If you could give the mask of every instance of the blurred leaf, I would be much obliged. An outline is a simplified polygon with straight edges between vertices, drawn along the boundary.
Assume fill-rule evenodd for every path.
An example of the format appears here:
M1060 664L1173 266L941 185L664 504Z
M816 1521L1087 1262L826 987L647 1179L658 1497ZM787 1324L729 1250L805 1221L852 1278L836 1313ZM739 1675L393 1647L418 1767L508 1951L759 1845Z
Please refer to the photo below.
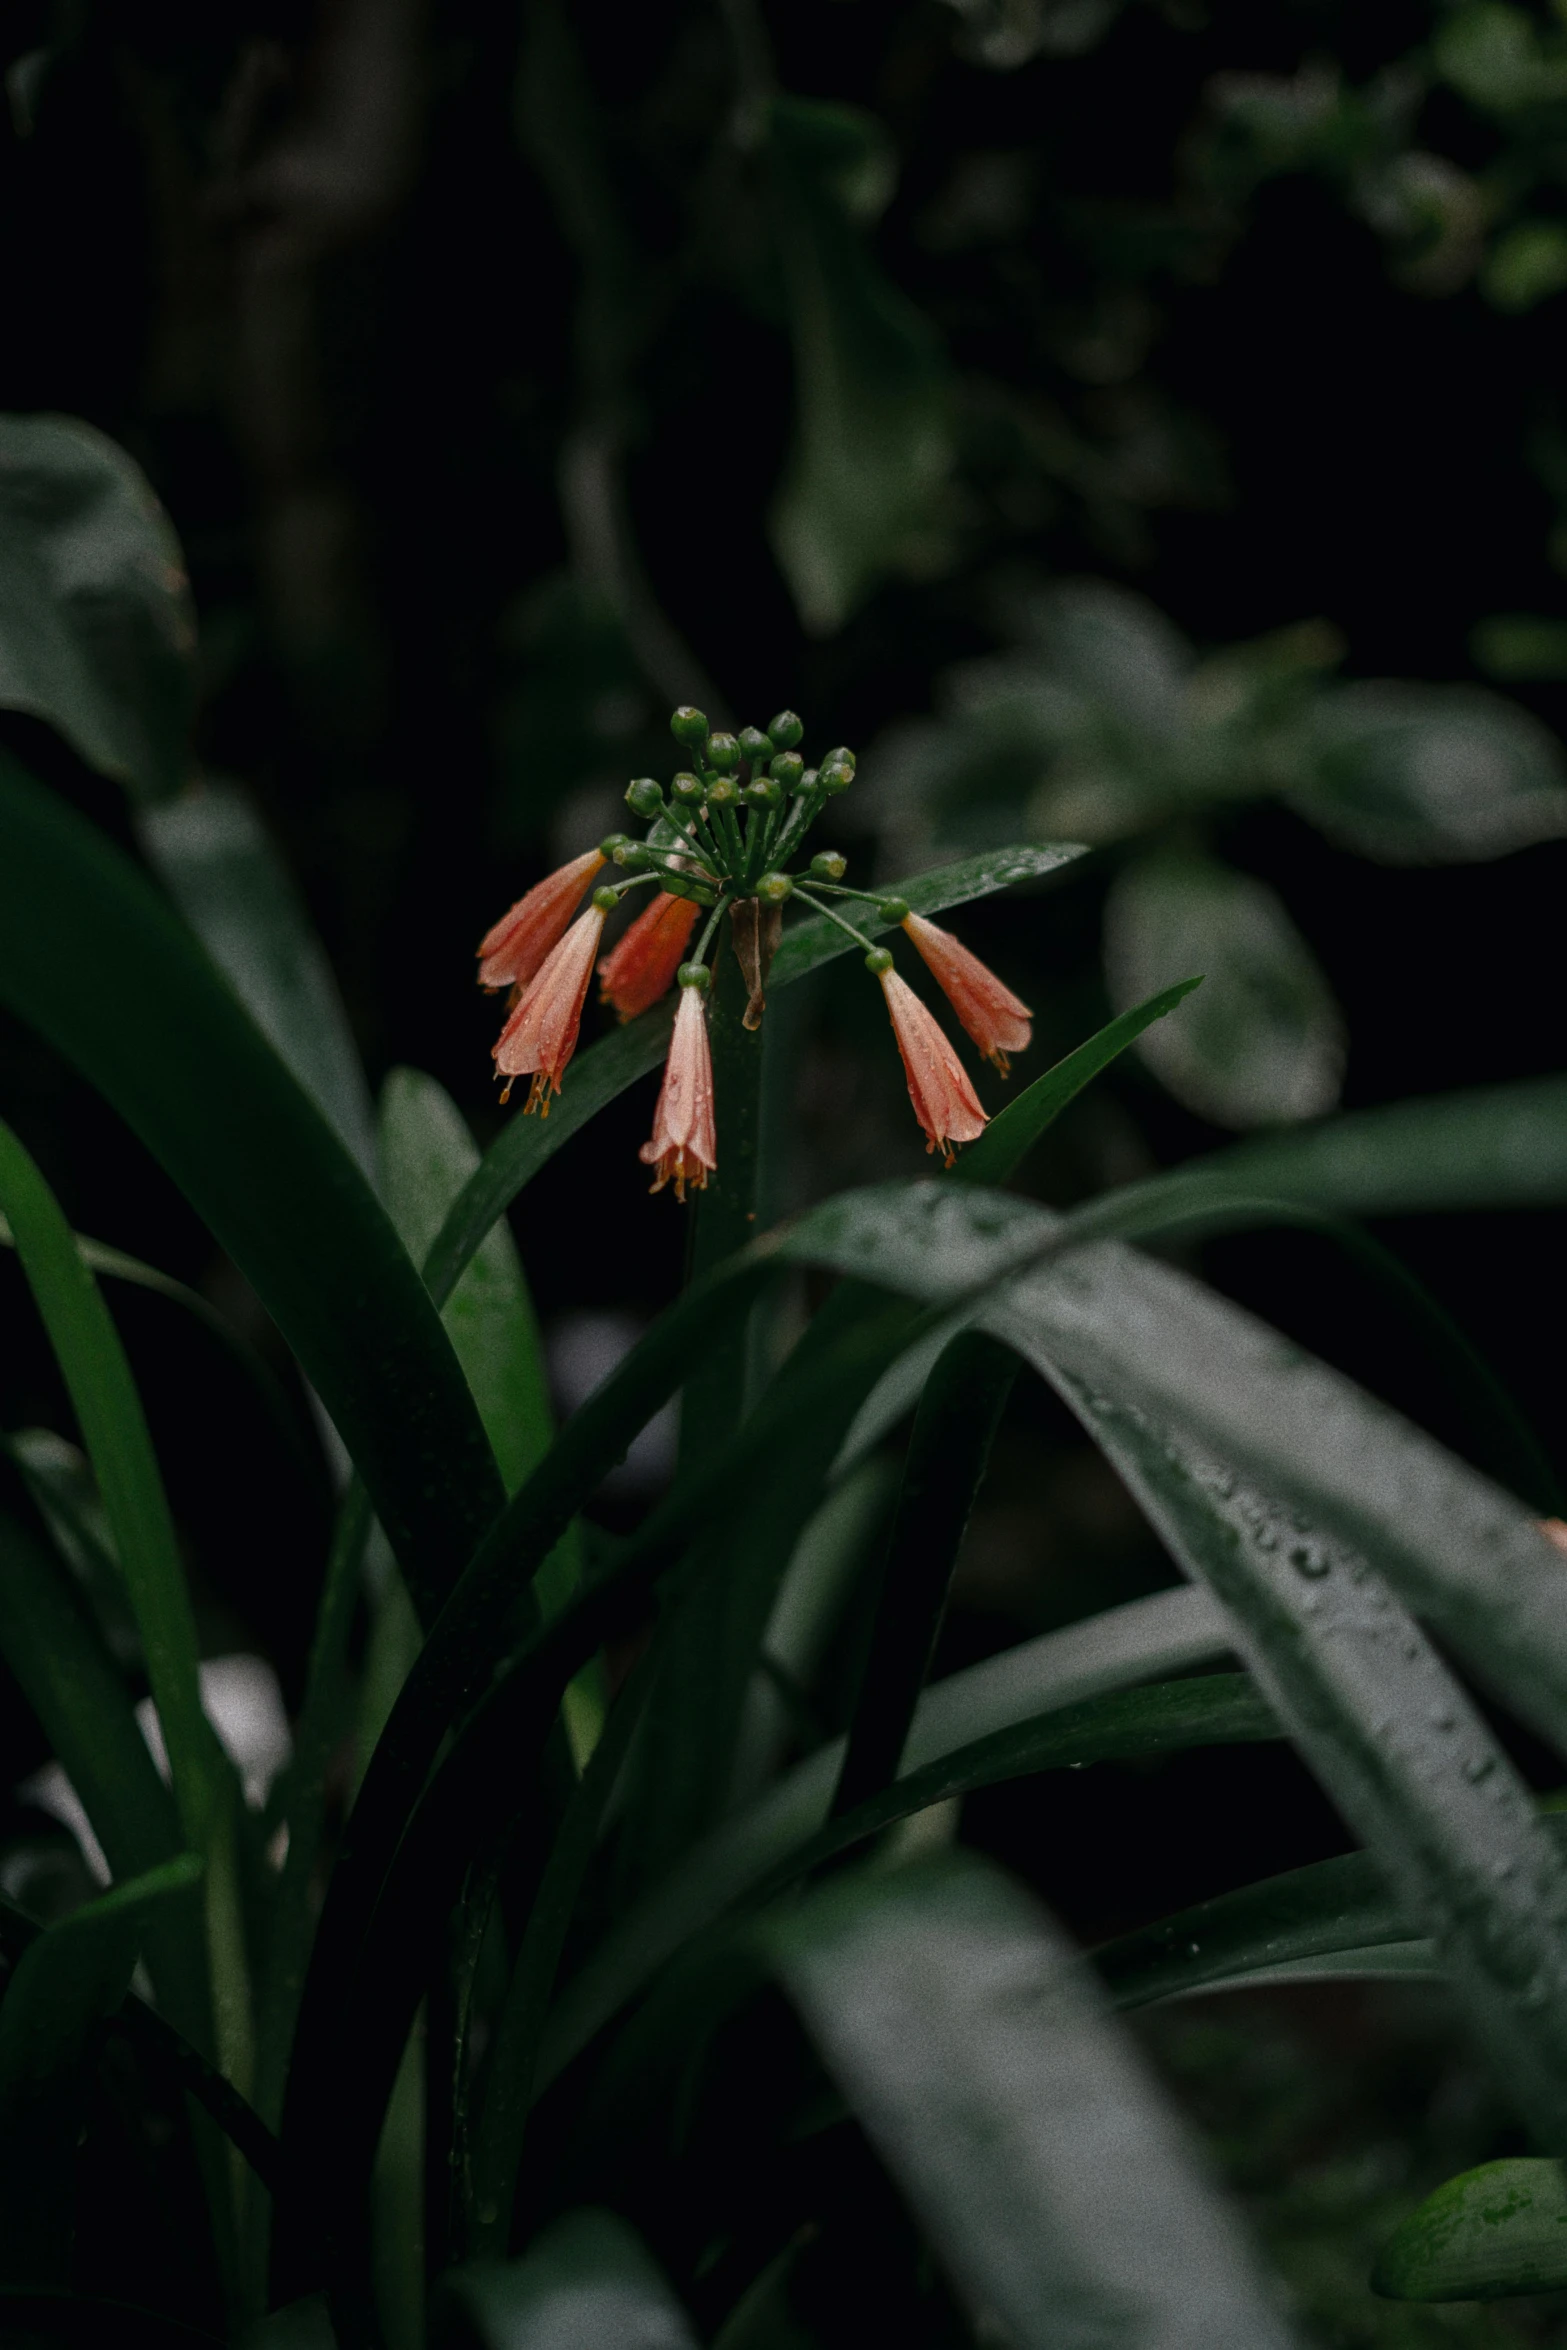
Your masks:
M1495 307L1511 314L1530 310L1567 288L1567 229L1556 223L1536 220L1517 223L1500 234L1487 255L1480 275L1481 290Z
M1209 1457L1070 1375L1055 1380L1189 1576L1207 1583L1236 1626L1237 1644L1309 1766L1402 1894L1409 1914L1435 1937L1441 1958L1514 2095L1547 2144L1567 2145L1567 1874L1534 1811L1529 1793L1473 1706L1369 1561L1325 1539Z
M1560 747L1547 729L1520 707L1477 688L1367 682L1338 689L1323 698L1315 714L1311 739L1312 771L1287 794L1292 805L1331 839L1357 852L1394 865L1486 860L1567 833L1567 774Z
M1473 0L1448 13L1438 24L1432 49L1440 73L1460 94L1481 110L1505 115L1530 105L1555 103L1567 96L1567 62L1559 53L1559 42L1549 52L1541 38L1542 26L1527 12L1502 0Z
M1471 652L1477 666L1500 682L1567 679L1567 621L1520 614L1501 614L1478 621L1471 634Z
M964 22L958 43L963 54L997 71L1013 70L1037 55L1077 57L1097 46L1121 13L1126 0L947 0Z
M333 1125L367 1178L375 1175L370 1099L356 1048L331 967L287 869L241 786L208 780L201 787L144 812L138 828L143 847L185 917L272 1046Z
M585 2210L568 2214L537 2237L524 2258L507 2263L474 2262L449 2274L443 2289L448 2325L437 2337L443 2350L695 2350L695 2335L671 2289L634 2230L609 2211Z
M812 633L829 634L843 624L884 571L906 555L919 533L931 531L950 462L944 365L933 327L874 263L842 201L845 183L862 186L881 153L880 126L842 106L783 96L772 101L768 155L794 347L797 441L770 518L774 545L805 625Z
M1444 2183L1405 2220L1379 2254L1371 2279L1372 2290L1392 2300L1421 2302L1486 2301L1514 2295L1558 2291L1567 2286L1567 2179L1558 2160L1518 2158L1489 2162Z
M938 1682L921 1696L902 1760L906 1775L935 1770L963 1749L1138 1682L1213 1662L1230 1648L1229 1629L1207 1594L1185 1589L1128 1604L1062 1632L1048 1634ZM564 1989L551 2016L540 2079L552 2078L674 1953L805 1846L824 1824L844 1751L841 1737L821 1748L698 1846L606 1935Z
M1173 2112L1106 2011L1087 1971L1046 1916L988 1866L971 1860L837 1882L771 1930L780 1974L844 2095L924 2221L974 2320L1027 2350L1107 2350L1130 2342L1161 2350L1202 2341L1211 2350L1263 2350L1291 2339L1220 2198L1209 2186Z
M181 549L146 479L124 450L81 421L61 416L0 416L0 705L28 712L51 723L89 765L125 785L139 801L162 800L185 783L194 689L195 627Z
M481 1424L432 1304L380 1207L329 1128L184 929L126 858L13 760L0 756L0 1000L51 1041L94 1084L153 1152L255 1288L325 1404L366 1482L420 1608L431 1615L503 1497ZM71 951L61 952L59 907L73 908Z
M1106 909L1105 960L1112 1001L1124 1008L1196 970L1207 984L1179 1016L1147 1031L1138 1049L1177 1098L1215 1123L1241 1128L1312 1117L1332 1108L1338 1097L1344 1050L1341 1019L1326 982L1276 894L1262 883L1195 854L1160 851L1125 866L1113 885Z

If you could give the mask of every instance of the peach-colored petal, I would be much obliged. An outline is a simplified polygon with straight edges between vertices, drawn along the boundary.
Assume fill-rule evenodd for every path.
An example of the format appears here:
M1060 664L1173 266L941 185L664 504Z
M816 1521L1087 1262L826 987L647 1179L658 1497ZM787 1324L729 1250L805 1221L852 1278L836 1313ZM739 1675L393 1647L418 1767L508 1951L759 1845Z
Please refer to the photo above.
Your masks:
M478 949L480 984L491 991L513 986L526 989L564 934L583 893L606 862L596 848L558 869L530 890L487 932Z
M622 1022L632 1019L661 999L673 983L701 909L697 901L660 891L599 965L601 1000L613 1006Z
M605 914L597 907L590 907L570 928L544 961L505 1024L493 1053L499 1072L509 1079L501 1099L506 1100L516 1075L531 1074L533 1080L526 1109L548 1113L549 1091L560 1092L561 1078L574 1050Z
M1006 1075L1009 1069L1008 1054L1026 1049L1031 1041L1031 1011L953 934L911 911L901 925L939 983L966 1031L980 1051Z
M928 1151L941 1147L947 1166L953 1163L952 1145L976 1140L989 1120L950 1042L932 1014L896 972L890 968L879 975L917 1119L927 1135Z
M704 1001L698 988L684 987L681 994L650 1141L639 1150L641 1161L656 1168L654 1192L673 1179L681 1202L687 1182L702 1189L717 1165L713 1078Z

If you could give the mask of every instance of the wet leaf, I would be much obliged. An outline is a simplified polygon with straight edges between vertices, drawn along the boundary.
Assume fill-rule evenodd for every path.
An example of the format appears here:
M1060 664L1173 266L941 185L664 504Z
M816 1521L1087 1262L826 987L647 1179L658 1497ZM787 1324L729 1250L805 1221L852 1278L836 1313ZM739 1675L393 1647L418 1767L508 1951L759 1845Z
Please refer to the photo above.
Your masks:
M1480 2301L1567 2288L1567 2178L1559 2161L1516 2157L1484 2164L1445 2183L1405 2220L1379 2254L1371 2279L1373 2290L1389 2299L1421 2302Z
M1292 805L1330 838L1359 853L1393 865L1487 860L1567 833L1567 767L1556 739L1535 717L1509 701L1478 688L1365 682L1325 696L1316 713L1310 739L1311 772L1288 794Z

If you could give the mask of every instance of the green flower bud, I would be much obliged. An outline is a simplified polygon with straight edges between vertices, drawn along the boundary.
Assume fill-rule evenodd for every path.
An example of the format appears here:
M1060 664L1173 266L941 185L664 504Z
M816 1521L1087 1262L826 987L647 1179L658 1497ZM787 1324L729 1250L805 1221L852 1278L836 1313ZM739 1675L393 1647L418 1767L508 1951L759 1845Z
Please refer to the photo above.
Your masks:
M907 902L899 898L890 897L880 902L878 909L881 920L889 924L900 924L909 916L910 908Z
M743 756L755 766L759 764L764 765L773 755L775 745L767 734L756 728L748 726L741 731L739 743Z
M671 797L680 804L689 806L699 804L704 796L704 787L700 778L690 771L683 771L674 775L670 788Z
M732 734L721 732L706 737L705 756L708 764L717 771L723 773L733 773L739 766L741 755L740 745Z
M628 786L625 795L626 804L638 815L645 818L655 817L663 810L664 796L662 788L654 778L644 777L632 781Z
M846 869L847 861L842 853L834 851L821 851L812 858L809 869L812 876L819 880L834 882L840 881Z
M692 706L679 707L673 714L670 721L670 732L678 742L697 749L705 743L708 733L708 722L704 713Z
M757 886L756 894L765 903L773 905L781 904L792 894L794 886L793 879L786 871L772 871L762 876Z
M694 988L701 992L707 992L711 984L711 974L708 967L700 962L690 962L681 965L677 972L678 984L683 988Z
M619 903L619 892L611 886L605 885L595 890L592 895L591 904L594 909L602 913L613 912Z
M804 770L804 762L797 751L789 750L776 755L771 762L769 772L786 790L792 791L799 786Z
M624 833L611 833L603 838L599 844L599 854L607 860L619 861L621 850L630 845L630 836Z
M819 777L820 788L830 795L840 793L848 788L854 780L853 768L841 762L823 764Z
M791 750L796 748L803 738L804 729L802 720L792 711L784 710L770 721L767 731L773 743L781 750Z
M817 789L820 779L818 770L814 768L806 768L800 779L800 790L804 793L812 793Z
M747 805L762 808L772 808L780 804L783 796L782 788L776 780L766 777L758 777L742 788L741 796Z
M839 765L846 766L852 776L856 772L857 763L856 756L852 749L839 745L826 753L820 763L823 769Z
M879 977L892 969L894 961L892 953L887 948L874 948L864 956L865 969L873 975Z
M651 866L652 860L649 852L644 844L628 839L614 852L614 862L623 869L629 871L645 871Z
M739 787L732 777L716 775L707 782L706 796L710 805L720 807L733 805L739 795Z

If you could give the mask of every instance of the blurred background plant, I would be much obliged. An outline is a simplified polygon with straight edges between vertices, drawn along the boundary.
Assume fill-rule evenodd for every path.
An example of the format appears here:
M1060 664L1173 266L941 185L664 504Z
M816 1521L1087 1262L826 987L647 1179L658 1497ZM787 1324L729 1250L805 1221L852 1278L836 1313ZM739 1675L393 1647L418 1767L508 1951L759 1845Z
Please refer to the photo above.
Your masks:
M979 908L965 933L1037 1009L1042 1062L1171 980L1206 981L1051 1132L1026 1181L1064 1205L1242 1130L1557 1065L1567 796L1567 426L1559 359L1567 267L1567 28L1558 9L1430 0L1124 0L685 0L631 14L602 0L102 5L21 0L7 20L0 173L7 336L0 374L0 732L152 863L213 942L237 865L269 849L328 945L348 1029L318 1034L312 1084L372 1166L376 1095L396 1063L437 1076L482 1141L494 1133L486 1015L467 987L474 938L508 896L618 821L626 776L663 768L672 701L738 720L794 703L819 739L863 746L836 842L881 881L1006 841L1074 837L1096 849L1051 891ZM1426 1993L1399 1992L1409 2070L1362 2076L1344 2009L1283 2007L1171 2046L1247 2184L1300 2243L1301 2292L1346 2343L1529 2340L1532 2316L1390 2311L1360 2297L1363 2208L1512 2142ZM264 1448L145 1296L122 1314L179 1511L206 1659L261 1657L297 1701L327 1514L319 1465ZM1166 1581L1169 1568L1128 1494L1059 1409L1034 1390L1010 1404L944 1636L948 1666ZM1342 1849L1344 1830L1287 1752L1263 1749L1242 1805L1204 1803L1206 1757L1090 1772L1062 1798L1052 1897L1085 1936L1120 1929L1124 1881L1186 1899L1254 1874L1264 1813L1270 1866ZM562 1409L589 1392L677 1285L684 1234L627 1176L642 1109L618 1107L593 1150L543 1171L517 1227ZM250 1288L117 1122L31 1033L0 1029L4 1101L79 1226L180 1275L282 1371L284 1356ZM919 1161L863 989L824 972L779 1009L769 1213ZM1206 1273L1477 1458L1476 1419L1319 1238L1301 1232L1207 1243ZM1559 1273L1527 1218L1434 1218L1395 1233L1408 1260L1508 1377L1549 1444L1562 1421ZM80 1852L48 1820L45 1744L20 1705L8 1712L7 1884L83 1891ZM1302 2136L1282 2157L1244 2086L1326 2064L1343 2089L1335 2120L1286 2097ZM8 1428L62 1425L58 1378L27 1337L0 1367ZM641 1440L599 1513L615 1532L669 1476L669 1428ZM1031 1833L1003 1790L969 1799L968 1834L1029 1873ZM262 1021L299 977L293 951L245 983ZM365 1677L396 1688L398 1626L383 1624ZM277 1700L244 1706L257 1772Z

